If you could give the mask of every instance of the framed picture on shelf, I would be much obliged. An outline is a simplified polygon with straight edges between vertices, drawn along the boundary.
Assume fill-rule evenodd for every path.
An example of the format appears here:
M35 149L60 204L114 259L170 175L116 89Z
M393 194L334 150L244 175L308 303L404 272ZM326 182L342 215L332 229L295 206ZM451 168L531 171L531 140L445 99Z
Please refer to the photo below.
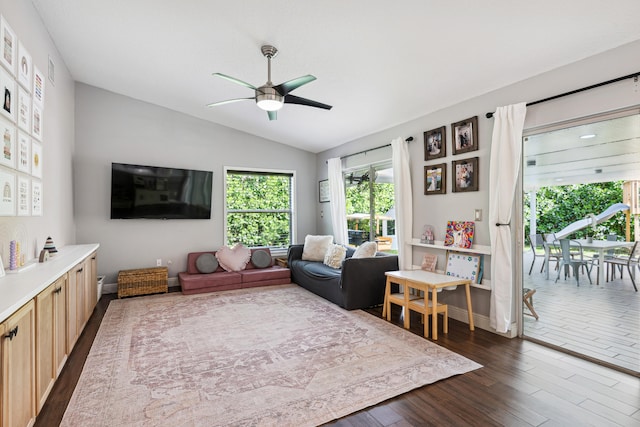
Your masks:
M478 150L478 125L477 116L451 124L452 138L452 152L454 155L468 152Z
M30 180L22 177L18 177L17 214L19 216L28 216L30 213L30 203L31 203L29 190Z
M456 160L452 161L452 173L454 177L452 188L452 192L463 192L478 191L478 157L461 160Z
M0 216L15 216L16 208L16 174L6 169L0 167Z
M22 129L27 132L31 132L31 97L22 87L18 87L18 126Z
M329 202L330 200L330 196L329 183L328 178L327 180L323 180L319 181L319 202L322 203Z
M17 156L17 165L16 169L22 172L27 173L31 172L30 168L31 164L31 140L29 136L19 131L18 133Z
M446 194L446 163L441 164L425 166L424 171L425 177L424 175L425 188L424 193L425 195L436 194Z
M16 167L16 130L15 126L4 119L0 117L0 135L2 135L2 153L0 156L0 165L15 169Z
M42 182L38 180L31 180L31 212L32 216L42 216L43 206L42 208L43 197L43 193Z
M1 110L2 115L13 122L16 122L17 99L13 99L16 97L16 84L13 78L5 69L0 67L0 88L3 98L3 104Z
M31 156L31 175L38 178L42 178L42 172L43 168L42 163L42 145L37 142L33 141L32 143Z
M438 158L445 157L446 155L446 129L444 125L442 127L424 132L425 161L427 161Z
M17 39L16 35L11 28L4 17L3 15L0 19L0 62L11 74L15 76L15 65L17 54Z

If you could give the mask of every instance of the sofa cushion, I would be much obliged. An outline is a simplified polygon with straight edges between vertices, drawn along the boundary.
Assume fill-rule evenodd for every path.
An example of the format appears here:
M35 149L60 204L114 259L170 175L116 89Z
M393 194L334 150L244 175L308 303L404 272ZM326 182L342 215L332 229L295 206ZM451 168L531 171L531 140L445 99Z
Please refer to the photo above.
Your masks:
M257 268L261 269L269 267L272 265L272 258L269 249L257 249L252 251L251 258L251 263Z
M320 235L306 235L305 240L302 256L302 260L313 261L318 261L323 262L326 253L329 246L333 241L333 236L329 235L328 236Z
M223 290L240 288L242 278L240 274L235 272L229 272L219 271L219 272L207 274L197 274L179 273L178 276L183 291L187 291L197 289L210 288L213 290Z
M352 257L353 258L365 258L374 257L377 251L377 242L365 242L356 249Z
M326 279L328 280L337 278L340 279L341 275L341 270L334 269L328 266L321 262L306 262L302 261L303 265L302 269L305 274L312 277L320 279Z
M203 253L197 257L196 262L196 267L199 273L207 274L215 271L218 267L218 262L214 255L210 253Z
M323 263L328 266L332 268L337 269L341 268L342 262L344 261L346 254L346 249L344 246L336 244L331 244L328 249L325 255Z
M273 266L269 268L261 269L244 270L239 273L241 275L243 284L248 283L270 281L277 279L281 280L281 283L290 283L290 269L278 266Z
M240 271L244 270L251 257L251 250L240 243L237 243L232 249L225 245L221 247L216 253L216 257L221 267L229 272L236 271Z

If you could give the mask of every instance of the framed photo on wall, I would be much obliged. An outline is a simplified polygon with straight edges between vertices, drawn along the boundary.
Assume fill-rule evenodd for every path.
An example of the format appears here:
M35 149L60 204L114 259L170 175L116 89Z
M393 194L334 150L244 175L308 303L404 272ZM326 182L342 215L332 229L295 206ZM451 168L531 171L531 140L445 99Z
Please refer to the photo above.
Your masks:
M452 152L454 155L468 152L478 150L478 125L477 116L451 124L452 138Z
M30 93L32 86L32 77L33 73L32 66L32 57L20 41L19 45L18 56L18 80L21 85Z
M30 184L30 180L26 178L22 177L18 177L17 214L19 216L28 216L30 213L30 202L31 204L29 188Z
M425 188L424 193L425 195L438 194L446 194L446 162L445 163L427 166L424 167L424 175Z
M17 159L17 170L27 173L31 173L31 138L26 134L22 132L18 131Z
M446 155L446 129L444 125L442 127L424 132L424 138L425 160L426 161L447 156Z
M31 180L31 210L32 216L42 216L43 208L42 204L43 202L43 196L42 192L43 190L42 186L42 182L38 180Z
M34 141L32 142L31 157L31 173L33 177L42 178L42 169L43 171L42 162L42 145Z
M17 54L17 38L15 34L4 17L2 15L0 23L0 40L2 41L0 44L0 63L13 75L15 75L15 65Z
M0 216L15 216L16 210L16 174L0 167Z
M22 87L18 87L18 126L22 129L27 132L31 132L31 97Z
M478 157L461 160L456 160L452 161L452 173L454 177L452 188L452 192L463 192L478 191Z
M329 202L330 200L330 196L329 183L328 178L327 180L323 180L319 181L319 202L322 203Z
M3 96L2 107L0 111L6 118L13 122L16 122L17 110L17 100L16 85L15 81L4 68L0 68L0 92Z
M15 126L4 119L0 117L0 134L2 137L2 154L0 154L0 165L15 169L16 167L16 150L17 152L16 143L16 130Z

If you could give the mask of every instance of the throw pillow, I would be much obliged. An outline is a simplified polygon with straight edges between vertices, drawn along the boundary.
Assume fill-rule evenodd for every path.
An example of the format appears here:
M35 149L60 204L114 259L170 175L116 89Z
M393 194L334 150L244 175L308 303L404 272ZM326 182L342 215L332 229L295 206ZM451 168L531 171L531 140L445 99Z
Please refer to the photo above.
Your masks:
M251 261L253 265L257 268L265 268L270 267L272 263L272 259L269 251L265 249L259 249L261 250L256 250L252 253L251 257Z
M328 249L325 255L324 260L324 264L332 268L336 269L340 269L343 262L345 258L347 249L343 246L338 244L331 244Z
M232 249L227 246L223 246L215 253L220 266L228 272L244 270L251 257L251 250L240 243L237 243Z
M196 260L196 269L201 273L206 274L214 272L218 267L218 262L214 255L210 253L205 253L198 256Z
M374 257L377 251L377 242L365 242L358 247L353 254L352 258L363 258Z
M328 236L318 235L306 235L305 240L302 256L302 260L313 261L318 261L323 262L326 253L329 246L333 241L333 236L329 235Z

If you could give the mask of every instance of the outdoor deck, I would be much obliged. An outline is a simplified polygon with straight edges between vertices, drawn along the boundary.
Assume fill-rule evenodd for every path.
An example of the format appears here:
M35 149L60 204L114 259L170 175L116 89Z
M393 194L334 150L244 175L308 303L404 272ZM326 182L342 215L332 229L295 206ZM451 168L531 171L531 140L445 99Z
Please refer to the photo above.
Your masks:
M596 269L592 271L592 285L585 275L580 277L580 287L576 286L576 282L573 275L565 280L562 273L559 281L555 283L557 273L554 269L556 263L551 264L549 280L544 279L544 273L540 273L542 259L536 259L531 275L527 275L531 262L531 251L526 251L523 258L524 287L537 290L532 301L540 320L524 315L524 335L571 351L580 353L595 359L636 372L640 372L640 292L635 292L626 269L621 280L618 274L615 280L596 285ZM636 271L636 283L640 286L640 271ZM525 306L524 313L528 312Z

